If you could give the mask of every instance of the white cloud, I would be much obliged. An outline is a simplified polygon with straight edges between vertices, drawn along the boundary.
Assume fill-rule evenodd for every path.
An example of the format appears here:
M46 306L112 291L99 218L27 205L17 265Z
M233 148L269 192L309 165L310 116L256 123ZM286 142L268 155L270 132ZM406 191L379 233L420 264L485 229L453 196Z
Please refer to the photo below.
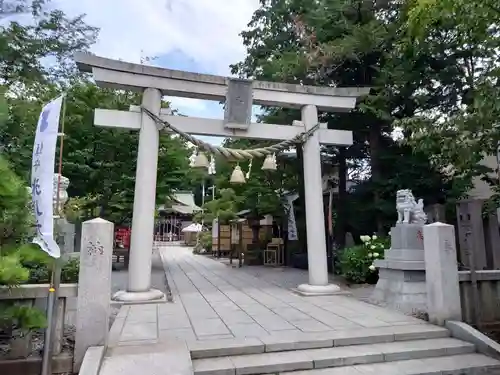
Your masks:
M51 5L73 16L85 13L85 22L100 29L98 41L91 49L93 53L105 57L138 63L142 57L151 57L162 56L178 51L212 74L230 75L229 65L241 61L245 55L245 51L240 34L246 27L254 12L259 6L259 0L85 0L52 0ZM186 98L169 98L173 107L179 109L184 115L213 118L222 117L222 110L206 101ZM221 139L210 137L203 137L206 141L220 145Z
M72 15L87 13L86 22L101 29L98 43L92 49L94 53L102 56L121 59L132 62L138 62L142 56L155 56L164 54L177 49L198 62L207 65L216 74L229 74L229 64L236 63L244 57L245 51L239 34L246 26L259 4L258 0L131 0L86 0L72 1L54 0L54 5Z
M165 97L164 99L170 102L171 108L179 111L183 115L197 117L202 117L197 114L205 112L206 105L203 100L195 99L191 99L191 101L186 101L185 98L175 97Z

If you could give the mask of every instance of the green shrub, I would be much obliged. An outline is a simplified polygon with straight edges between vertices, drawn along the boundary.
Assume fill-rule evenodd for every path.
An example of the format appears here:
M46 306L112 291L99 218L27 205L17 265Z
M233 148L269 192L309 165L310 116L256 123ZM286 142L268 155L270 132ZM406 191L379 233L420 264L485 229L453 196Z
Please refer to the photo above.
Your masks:
M194 246L193 253L195 254L199 254L203 251L204 252L210 252L212 249L212 235L211 231L207 231L199 233L199 239L198 243Z
M0 285L4 287L13 288L28 281L30 277L30 269L25 266L24 262L33 261L37 256L32 245L27 245L34 233L33 228L33 217L29 207L30 197L27 189L23 182L10 168L6 160L0 156L0 276ZM26 333L34 329L43 328L45 324L45 319L41 311L33 307L17 304L9 300L0 301L0 330L7 332L18 331Z
M10 254L12 255L0 256L0 285L7 286L16 286L28 280L29 278L29 270L23 267L20 261L19 255L14 254Z
M8 163L0 156L0 286L14 288L26 283L48 283L51 269L54 260L30 242L34 234L33 227L33 216L29 207L30 197L24 184L9 167ZM45 317L43 312L33 307L17 303L9 300L0 301L0 331L7 333L14 331L25 334L32 330L45 328ZM79 265L79 259L73 259L68 261L62 266L61 281L74 283L78 281Z
M26 268L29 272L29 277L24 283L37 284L50 283L50 274L54 260L46 253L42 251L37 247L31 244L20 247L19 253L22 266ZM79 267L79 258L72 258L63 263L61 271L61 283L78 283Z
M200 233L200 242L205 250L207 251L211 251L212 249L212 235L211 231L208 231Z
M26 265L29 271L29 278L25 283L34 284L42 284L50 282L50 275L52 267L52 263L47 264L43 263L33 263L35 264ZM75 258L69 260L62 265L61 274L61 283L78 283L79 269L79 258Z
M64 283L78 283L79 271L79 267L80 263L79 262L80 258L72 258L65 263L62 268L61 275L61 282Z
M378 279L378 271L373 265L374 260L383 258L385 249L389 247L389 243L388 239L378 237L374 235L375 236L361 236L362 243L363 244L344 249L341 255L340 260L341 275L349 282L358 284L363 283L375 283Z
M0 326L7 331L12 331L16 330L19 335L24 335L32 331L46 327L46 319L44 313L40 310L27 305L19 304L9 304L0 309Z

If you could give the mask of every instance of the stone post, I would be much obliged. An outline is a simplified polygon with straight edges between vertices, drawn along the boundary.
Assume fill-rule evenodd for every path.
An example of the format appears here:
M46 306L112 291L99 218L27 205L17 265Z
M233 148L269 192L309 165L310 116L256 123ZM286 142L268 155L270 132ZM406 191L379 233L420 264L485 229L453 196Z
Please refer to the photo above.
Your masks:
M319 136L317 131L303 144L303 157L306 218L308 261L309 284L303 284L298 286L297 290L306 295L314 295L331 294L339 291L340 289L337 285L329 284L327 262L326 239L324 220L322 181ZM317 108L313 105L307 105L302 108L302 121L307 131L315 126L318 122Z
M429 321L435 324L444 325L447 320L462 320L461 306L455 236L454 226L438 222L424 226L424 233L425 268L426 274L427 302Z
M158 153L159 141L159 131L154 120L143 112L139 140L136 173L131 236L128 281L127 291L119 291L112 298L116 300L126 302L135 302L156 300L164 297L163 292L151 288L151 273L154 227ZM158 89L148 88L143 93L143 105L152 112L159 115L160 111L162 94Z
M74 357L74 372L78 372L86 351L89 347L106 345L109 327L111 285L111 273L114 227L113 223L99 218L82 223L82 235L80 257L80 265L78 289L77 314Z

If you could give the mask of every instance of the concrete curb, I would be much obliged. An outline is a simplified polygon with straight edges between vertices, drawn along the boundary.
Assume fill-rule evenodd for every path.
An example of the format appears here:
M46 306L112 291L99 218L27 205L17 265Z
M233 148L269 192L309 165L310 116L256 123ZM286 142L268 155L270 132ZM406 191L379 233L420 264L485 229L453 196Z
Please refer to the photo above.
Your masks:
M82 364L78 373L80 375L98 375L102 364L105 352L104 346L95 346L93 347L89 347L86 352L84 358Z
M496 359L500 359L500 344L491 339L466 323L457 321L447 321L445 324L446 328L450 331L453 337L475 344L477 351L481 353Z
M171 282L173 286L173 280L172 280L170 275L169 274L167 262L166 258L161 248L158 249L158 254L162 265L165 278L165 291L166 301L171 303L174 302L174 298L171 287Z
M100 370L102 375L118 374L123 375L152 374L185 375L193 375L193 366L189 350L185 341L174 340L161 343L146 344L142 343L135 345L118 346L113 348L109 348L106 354L106 357ZM86 373L82 375L98 375L95 373Z
M107 347L113 347L118 345L123 328L125 324L126 317L128 312L129 306L122 306L109 331L108 336Z

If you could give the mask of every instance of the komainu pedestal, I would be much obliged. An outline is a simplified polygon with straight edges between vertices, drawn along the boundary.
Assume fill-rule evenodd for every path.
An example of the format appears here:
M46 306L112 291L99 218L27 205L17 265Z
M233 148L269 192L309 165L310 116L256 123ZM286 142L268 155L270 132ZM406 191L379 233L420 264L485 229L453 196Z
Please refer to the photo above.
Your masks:
M400 220L391 230L391 249L386 251L384 260L376 260L374 264L379 270L379 279L371 298L373 301L404 312L418 314L427 312L423 231L423 227L426 220L422 210L422 202L416 205L410 190L398 191L397 206Z

